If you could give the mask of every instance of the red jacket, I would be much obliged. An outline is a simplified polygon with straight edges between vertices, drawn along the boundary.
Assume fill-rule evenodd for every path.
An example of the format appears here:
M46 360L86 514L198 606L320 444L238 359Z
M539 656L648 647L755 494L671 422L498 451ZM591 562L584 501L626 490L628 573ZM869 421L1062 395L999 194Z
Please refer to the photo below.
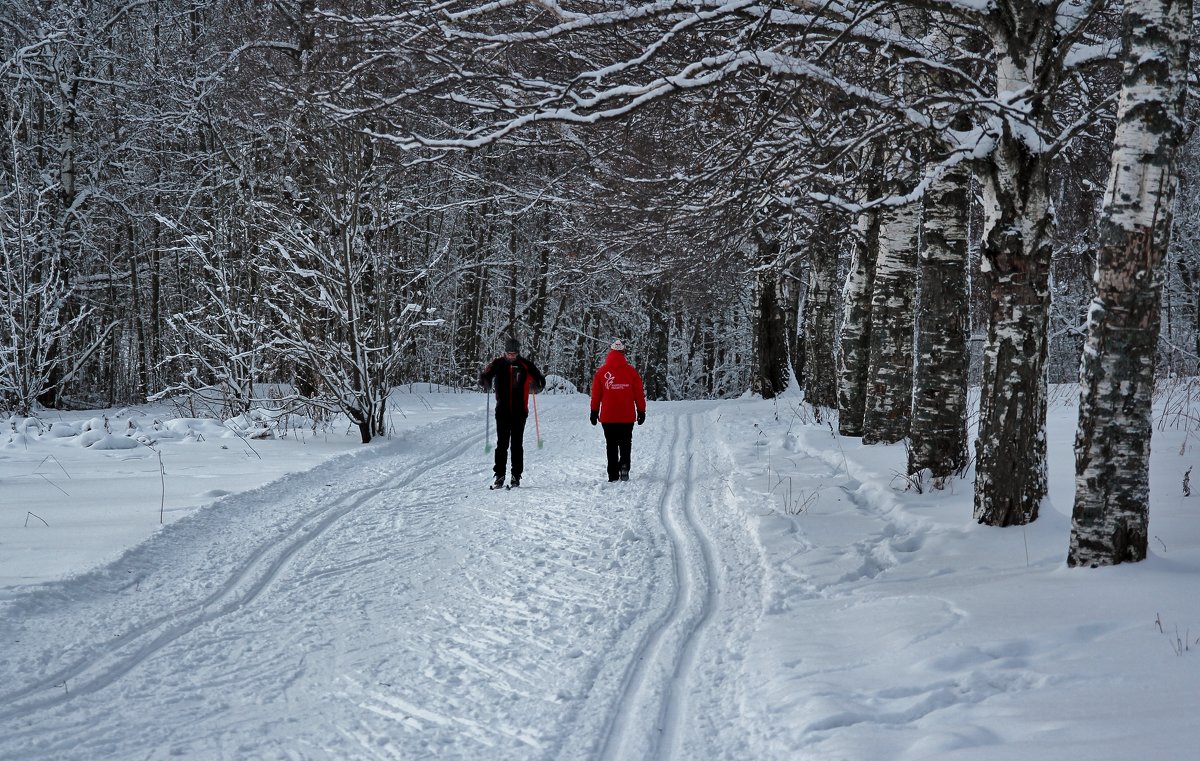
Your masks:
M610 350L604 364L596 371L591 388L591 409L599 412L599 421L606 423L635 423L637 411L645 412L646 404L642 379L636 370L628 362L623 352Z

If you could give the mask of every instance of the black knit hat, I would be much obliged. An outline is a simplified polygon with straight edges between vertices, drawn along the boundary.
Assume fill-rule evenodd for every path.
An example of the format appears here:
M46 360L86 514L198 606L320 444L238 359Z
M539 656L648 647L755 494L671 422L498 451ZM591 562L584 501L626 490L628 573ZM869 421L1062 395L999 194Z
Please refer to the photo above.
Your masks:
M519 352L520 348L520 345L517 339L513 337L508 337L505 341L504 347L506 352Z

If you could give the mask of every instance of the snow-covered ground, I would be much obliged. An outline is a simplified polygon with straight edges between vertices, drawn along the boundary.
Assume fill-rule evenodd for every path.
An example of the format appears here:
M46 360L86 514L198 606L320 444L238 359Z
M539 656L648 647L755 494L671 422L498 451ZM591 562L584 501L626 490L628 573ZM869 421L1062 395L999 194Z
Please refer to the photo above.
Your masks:
M152 409L46 417L0 435L0 759L801 759L881 761L1189 759L1200 741L1194 714L1200 691L1200 497L1183 496L1184 475L1197 460L1192 437L1179 427L1155 431L1151 559L1097 571L1065 568L1072 491L1074 408L1060 401L1050 410L1051 494L1038 521L1027 528L987 529L972 522L970 481L957 481L945 492L904 491L904 447L865 447L812 420L795 400L651 403L646 424L635 429L633 480L607 484L601 431L588 425L586 396L539 397L540 449L529 425L525 476L520 490L490 492L484 396L415 388L396 394L393 437L363 447L352 430L292 428L284 439L243 438L210 421L178 419Z

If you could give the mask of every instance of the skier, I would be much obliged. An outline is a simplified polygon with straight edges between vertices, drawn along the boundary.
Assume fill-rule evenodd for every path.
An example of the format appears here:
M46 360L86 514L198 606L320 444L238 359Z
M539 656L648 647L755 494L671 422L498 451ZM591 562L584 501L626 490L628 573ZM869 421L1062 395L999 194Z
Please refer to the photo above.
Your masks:
M622 340L618 339L611 345L604 364L596 371L591 388L591 408L590 421L593 426L602 422L606 443L608 481L629 481L632 434L634 422L641 426L645 419L646 404L642 379L636 369L628 363L624 352L626 347Z
M486 392L495 391L496 405L495 416L497 435L494 470L495 479L491 489L503 488L508 451L511 446L512 456L510 487L519 487L523 469L523 434L528 414L528 397L531 392L536 394L544 389L546 381L544 376L532 361L520 356L520 345L516 338L509 337L504 344L505 353L486 364L479 377L479 383Z

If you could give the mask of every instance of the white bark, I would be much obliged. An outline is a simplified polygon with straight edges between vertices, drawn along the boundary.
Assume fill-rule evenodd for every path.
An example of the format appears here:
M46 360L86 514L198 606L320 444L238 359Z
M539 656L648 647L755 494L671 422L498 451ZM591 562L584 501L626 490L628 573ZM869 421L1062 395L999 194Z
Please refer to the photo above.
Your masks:
M1068 564L1096 566L1139 561L1146 557L1149 527L1149 461L1152 426L1151 410L1160 319L1161 265L1168 245L1176 172L1176 154L1183 136L1182 121L1192 14L1191 0L1130 0L1125 6L1126 60L1110 174L1102 219L1095 294L1088 316L1088 336L1081 367L1081 402L1076 444L1076 488Z
M871 342L863 436L864 443L892 443L907 437L911 416L913 373L913 331L915 316L916 268L920 205L911 204L886 210L883 215L871 308Z

